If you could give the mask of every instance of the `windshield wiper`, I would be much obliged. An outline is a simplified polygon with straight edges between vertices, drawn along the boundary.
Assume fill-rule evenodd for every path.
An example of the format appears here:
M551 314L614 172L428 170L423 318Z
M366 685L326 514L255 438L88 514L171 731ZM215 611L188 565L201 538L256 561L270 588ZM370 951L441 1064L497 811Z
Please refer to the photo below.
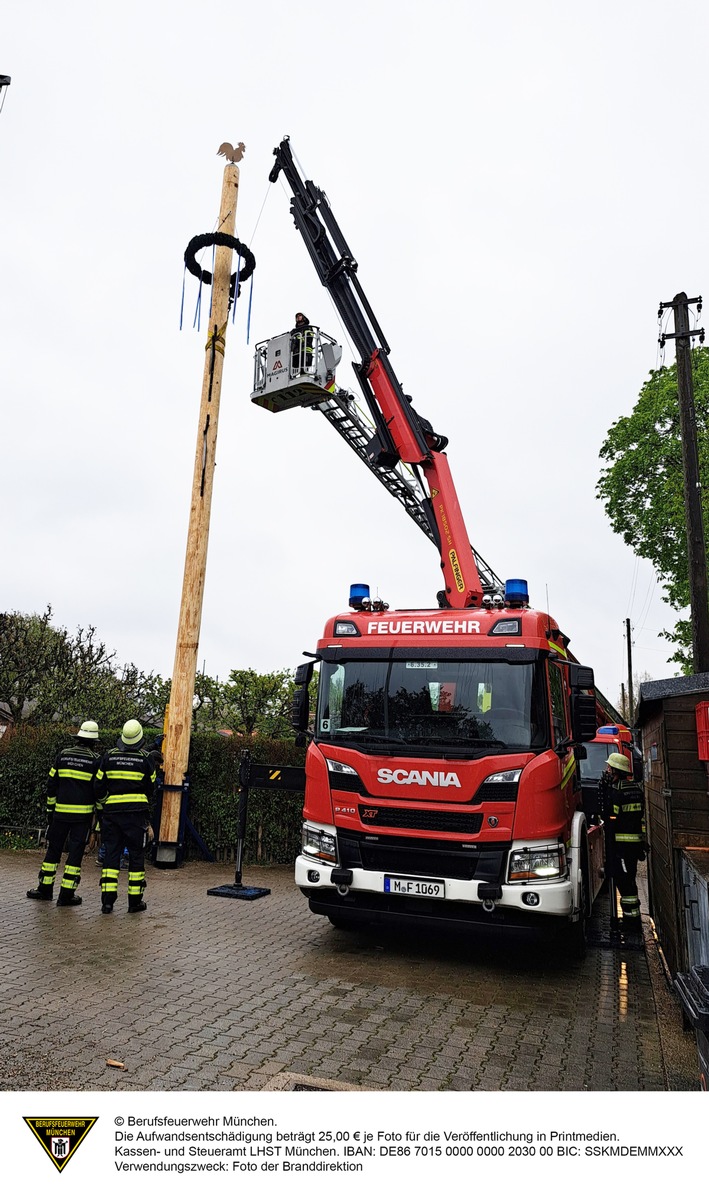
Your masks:
M392 734L380 733L370 730L361 730L339 729L330 735L330 739L324 734L323 740L332 740L340 738L350 738L357 741L372 741L385 744L389 743L406 744L410 744L408 739Z
M495 739L482 739L467 737L456 737L437 735L428 735L416 740L411 740L407 744L420 748L424 748L428 745L441 745L453 748L465 747L473 745L478 746L500 747L507 748L508 743Z
M475 738L467 738L466 741L476 745L491 746L491 747L496 746L507 748L508 744L507 742L497 739Z
M427 735L421 737L416 744L441 744L464 745L474 740L466 736L459 736Z

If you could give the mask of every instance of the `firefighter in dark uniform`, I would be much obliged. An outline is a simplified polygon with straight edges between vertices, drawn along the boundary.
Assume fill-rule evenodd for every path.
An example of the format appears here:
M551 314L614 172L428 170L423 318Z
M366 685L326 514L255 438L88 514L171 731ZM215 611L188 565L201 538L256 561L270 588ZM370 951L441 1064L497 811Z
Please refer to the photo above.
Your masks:
M144 847L156 777L154 762L143 748L144 741L143 730L138 720L129 720L124 725L117 746L103 755L96 775L95 786L105 852L101 881L102 913L111 914L117 896L121 852L125 846L128 851L128 913L144 912L148 905L142 899L146 884Z
M62 853L67 845L67 856L56 906L78 906L83 901L76 893L81 877L81 864L93 817L95 799L93 786L100 759L97 748L91 744L98 741L98 725L93 721L84 721L74 738L75 744L59 752L49 772L47 791L47 804L49 819L48 836L45 860L40 869L38 887L27 892L27 897L36 900L52 901L53 887Z
M607 760L606 769L599 785L603 813L609 823L612 839L612 875L619 894L624 926L632 930L641 930L641 914L636 879L638 862L646 858L646 838L644 812L644 798L641 786L633 778L633 768L627 755L612 752Z
M293 374L300 374L312 367L313 359L314 333L307 317L301 311L295 314L295 325L291 332L291 366Z

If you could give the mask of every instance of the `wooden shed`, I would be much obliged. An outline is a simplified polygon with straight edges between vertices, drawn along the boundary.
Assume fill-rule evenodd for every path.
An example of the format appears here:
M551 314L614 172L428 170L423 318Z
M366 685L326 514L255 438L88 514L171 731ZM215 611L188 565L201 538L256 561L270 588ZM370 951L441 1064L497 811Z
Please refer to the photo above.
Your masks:
M687 935L697 917L688 899L691 891L687 881L693 880L698 857L705 861L709 847L709 786L708 763L699 758L697 706L709 700L709 672L696 675L648 682L641 685L635 725L641 733L648 834L650 853L648 859L648 881L651 912L662 949L673 976L692 965L691 939Z

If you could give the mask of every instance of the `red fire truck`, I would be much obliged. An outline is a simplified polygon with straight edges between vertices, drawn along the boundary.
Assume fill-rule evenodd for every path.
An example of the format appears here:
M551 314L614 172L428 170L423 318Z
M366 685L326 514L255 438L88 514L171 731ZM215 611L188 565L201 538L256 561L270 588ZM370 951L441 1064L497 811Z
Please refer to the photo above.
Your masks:
M360 359L353 365L367 408L334 381L342 350L315 325L306 337L284 333L257 345L252 400L273 413L300 406L319 409L437 547L444 581L435 609L393 612L362 583L351 586L349 610L329 619L310 662L297 668L293 723L307 741L302 849L296 863L296 881L313 910L339 927L390 919L470 929L473 925L547 928L572 953L584 953L587 915L602 883L603 833L583 810L580 771L584 743L596 737L597 707L592 670L575 661L554 618L531 607L524 579L500 580L469 542L445 452L447 441L414 408L390 366L388 345L358 280L357 266L321 189L300 177L287 138L275 149L274 181L282 171L292 191L291 213ZM315 661L319 664L317 709L311 726L307 691Z
M634 745L631 730L618 718L618 723L601 725L597 730L595 737L584 744L585 756L581 761L581 779L584 807L587 814L595 813L598 803L598 785L605 768L606 761L611 753L621 753L627 757L633 768L634 779L642 782L643 774L642 756Z

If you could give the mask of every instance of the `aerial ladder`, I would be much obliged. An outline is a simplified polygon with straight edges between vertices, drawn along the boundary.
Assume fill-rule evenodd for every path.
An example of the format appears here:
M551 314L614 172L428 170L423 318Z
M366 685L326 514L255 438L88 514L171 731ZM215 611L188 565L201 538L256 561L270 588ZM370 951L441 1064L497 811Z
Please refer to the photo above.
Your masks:
M311 181L302 181L286 137L274 151L276 160L269 177L274 183L282 171L292 191L291 212L323 286L327 289L359 360L352 365L369 412L359 409L353 395L335 384L335 372L342 355L341 346L315 326L310 328L308 340L293 346L289 332L256 345L253 403L276 413L294 407L310 407L322 412L333 427L435 545L439 553L445 586L436 596L441 607L463 608L481 606L504 594L504 584L478 551L470 545L445 451L448 439L434 431L430 423L417 412L394 372L389 359L389 346L358 279L358 266L332 212L326 194Z
M602 881L603 829L583 812L578 766L599 726L613 711L595 687L592 669L581 666L568 649L568 639L548 614L529 607L526 580L511 579L504 583L470 544L446 456L447 440L418 412L393 371L388 343L359 282L357 263L320 188L301 178L286 137L275 150L272 183L283 173L292 193L290 210L323 286L328 292L357 357L353 367L365 407L335 381L343 351L334 338L306 322L257 345L252 402L274 413L303 406L319 410L437 547L444 579L437 603L452 614L406 609L380 617L384 602L363 600L364 585L353 585L349 602L352 612L330 618L310 662L297 667L292 723L308 749L304 773L303 848L296 862L296 880L313 910L345 928L352 919L449 919L464 926L492 915L523 927L541 918L577 951L585 944L585 920ZM320 662L318 707L313 722L308 688L315 660ZM450 786L471 797L472 812L441 790ZM464 681L477 670L469 695Z
M327 289L360 360L352 365L370 412L363 411L352 393L335 385L335 373L343 352L335 340L313 325L309 345L292 352L289 331L256 345L252 402L274 413L304 406L320 412L438 549L447 587L436 595L441 607L464 607L493 604L505 595L505 584L476 548L470 546L444 451L448 441L417 413L393 371L388 343L359 281L357 263L332 212L326 194L311 181L302 181L286 136L274 151L275 162L268 179L275 183L282 170L293 194L290 205L294 222L303 239L323 286ZM595 686L598 725L622 721L620 714ZM455 541L446 515L456 513ZM473 581L471 588L461 588L461 578ZM460 575L453 566L456 556L460 565ZM568 658L577 661L566 647Z

